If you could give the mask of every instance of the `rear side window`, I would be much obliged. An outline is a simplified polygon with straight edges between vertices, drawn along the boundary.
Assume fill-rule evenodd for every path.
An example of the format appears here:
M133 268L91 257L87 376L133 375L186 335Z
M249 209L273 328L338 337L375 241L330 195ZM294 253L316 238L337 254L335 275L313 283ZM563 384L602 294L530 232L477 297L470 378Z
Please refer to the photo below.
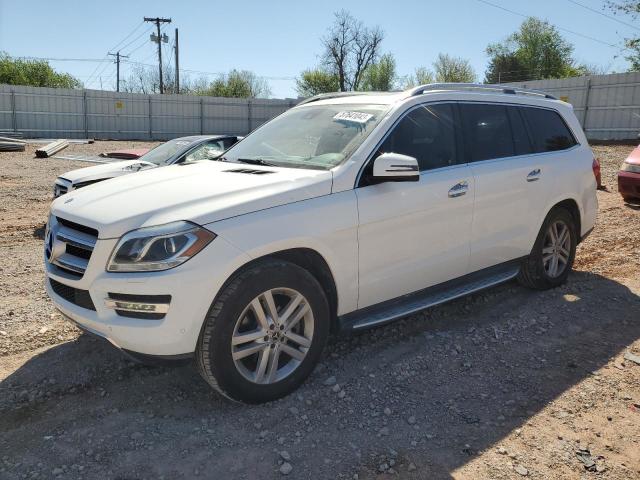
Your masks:
M379 149L378 154L392 152L410 156L417 159L421 171L448 166L456 163L456 145L453 107L449 104L425 104L411 111L396 125Z
M517 155L524 155L533 153L533 148L530 139L529 134L527 130L519 107L506 107L510 120L513 138L515 153Z
M537 108L523 107L521 109L526 119L533 141L534 152L537 153L562 150L570 148L577 144L575 139L562 118L558 113L552 110Z
M515 155L514 142L507 107L502 105L482 104L461 104L460 107L463 120L467 151L471 162L507 157Z

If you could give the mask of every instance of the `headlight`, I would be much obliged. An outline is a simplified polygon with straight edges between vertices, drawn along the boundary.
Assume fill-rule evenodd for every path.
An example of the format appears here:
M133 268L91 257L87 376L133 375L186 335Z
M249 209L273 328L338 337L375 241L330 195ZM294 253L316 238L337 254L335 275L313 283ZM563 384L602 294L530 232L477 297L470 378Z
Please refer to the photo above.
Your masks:
M640 173L640 165L633 164L625 162L621 166L620 170L634 173Z
M125 234L118 242L108 262L107 271L120 272L162 271L173 268L185 262L199 252L215 238L215 234L195 224L185 221L179 221L163 225L138 229Z

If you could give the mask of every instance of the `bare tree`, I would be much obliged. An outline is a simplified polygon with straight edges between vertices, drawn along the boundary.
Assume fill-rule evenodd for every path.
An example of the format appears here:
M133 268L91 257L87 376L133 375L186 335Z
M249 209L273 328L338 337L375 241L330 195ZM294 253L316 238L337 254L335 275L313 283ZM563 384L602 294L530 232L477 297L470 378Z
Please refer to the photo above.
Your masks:
M323 55L323 60L326 68L337 76L340 91L358 90L364 73L369 66L376 62L379 55L380 46L385 34L379 27L369 28L345 10L335 13L335 20L328 33L322 40L325 51Z

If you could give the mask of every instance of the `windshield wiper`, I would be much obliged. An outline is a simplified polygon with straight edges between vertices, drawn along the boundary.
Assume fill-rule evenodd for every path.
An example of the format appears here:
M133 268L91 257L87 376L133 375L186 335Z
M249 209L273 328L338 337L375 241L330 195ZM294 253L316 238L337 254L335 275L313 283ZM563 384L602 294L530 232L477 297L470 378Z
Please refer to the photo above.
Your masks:
M252 159L248 159L238 158L237 161L239 162L256 165L269 166L280 166L277 164L260 158Z

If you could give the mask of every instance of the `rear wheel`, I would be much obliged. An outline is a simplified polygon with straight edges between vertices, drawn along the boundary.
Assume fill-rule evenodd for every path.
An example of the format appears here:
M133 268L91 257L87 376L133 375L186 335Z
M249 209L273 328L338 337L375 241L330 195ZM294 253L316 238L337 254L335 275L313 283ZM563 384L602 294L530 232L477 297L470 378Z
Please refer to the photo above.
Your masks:
M563 208L557 208L550 212L542 226L530 255L523 263L518 279L524 286L537 289L547 289L557 287L565 282L572 267L575 255L578 234L575 220L569 211Z
M227 397L239 401L250 403L260 403L273 400L288 394L297 388L311 372L319 359L329 334L329 307L321 285L309 272L294 264L277 260L264 262L248 269L235 277L222 291L214 302L208 314L199 339L196 356L200 373L212 387Z

